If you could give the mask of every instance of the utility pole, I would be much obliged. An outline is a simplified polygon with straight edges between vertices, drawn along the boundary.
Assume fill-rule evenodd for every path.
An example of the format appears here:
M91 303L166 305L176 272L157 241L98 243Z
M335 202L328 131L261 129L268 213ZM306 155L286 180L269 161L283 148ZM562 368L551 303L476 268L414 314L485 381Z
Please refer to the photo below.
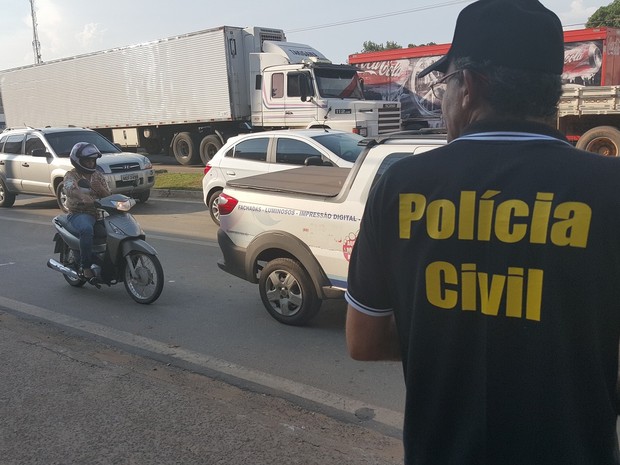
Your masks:
M37 26L36 13L35 9L34 0L30 0L31 12L32 21L33 27L33 41L32 43L34 52L35 60L35 64L39 64L42 63L40 44L38 37Z

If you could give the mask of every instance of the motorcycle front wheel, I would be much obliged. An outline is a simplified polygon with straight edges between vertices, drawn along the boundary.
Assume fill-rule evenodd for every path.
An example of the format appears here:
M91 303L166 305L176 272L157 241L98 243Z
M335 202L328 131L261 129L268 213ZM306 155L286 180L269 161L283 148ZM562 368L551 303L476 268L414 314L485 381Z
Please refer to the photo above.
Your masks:
M60 263L64 265L77 271L75 263L76 263L77 257L75 256L75 252L70 249L64 242L60 254ZM86 282L86 280L78 278L79 279L75 279L69 276L63 274L64 279L73 287L82 287Z
M124 283L126 290L133 300L141 304L149 304L155 301L160 295L163 289L164 281L163 269L157 256L141 252L132 252L125 258L129 260L125 267L124 276Z

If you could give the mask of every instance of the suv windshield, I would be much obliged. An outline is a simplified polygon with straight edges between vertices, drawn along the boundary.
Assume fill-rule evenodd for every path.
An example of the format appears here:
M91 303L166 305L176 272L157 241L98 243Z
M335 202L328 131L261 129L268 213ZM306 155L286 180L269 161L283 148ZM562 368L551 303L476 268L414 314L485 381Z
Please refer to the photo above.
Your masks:
M121 151L112 143L95 131L69 131L65 132L57 132L47 133L44 135L58 157L68 157L73 146L79 142L85 142L94 144L99 149L102 154L109 153L120 153Z
M363 100L364 98L361 90L360 81L356 70L340 69L325 69L315 68L315 75L319 94L323 97L329 97L357 99Z
M364 147L358 145L358 142L364 138L360 136L352 133L327 133L319 135L313 136L313 139L346 161L355 162Z

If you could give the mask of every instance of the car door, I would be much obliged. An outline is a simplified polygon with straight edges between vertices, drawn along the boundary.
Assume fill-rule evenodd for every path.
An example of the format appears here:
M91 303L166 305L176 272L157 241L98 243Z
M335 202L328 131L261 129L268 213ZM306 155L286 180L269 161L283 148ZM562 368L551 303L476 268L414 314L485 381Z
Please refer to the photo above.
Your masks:
M36 194L48 194L53 193L53 189L50 185L51 181L51 166L52 156L47 150L42 139L35 134L27 134L24 146L24 153L19 157L20 163L22 186L24 192Z
M303 166L306 159L313 157L317 157L326 163L332 164L321 152L304 141L297 139L283 136L276 138L275 151L275 163L270 163L270 171L278 171Z
M243 140L236 144L225 154L220 163L219 168L224 179L227 181L269 172L269 165L267 157L269 147L270 137L254 137Z
M9 134L2 137L3 145L3 158L0 162L0 169L7 185L8 190L14 192L21 192L21 170L19 158L22 151L22 148L24 136L23 134Z

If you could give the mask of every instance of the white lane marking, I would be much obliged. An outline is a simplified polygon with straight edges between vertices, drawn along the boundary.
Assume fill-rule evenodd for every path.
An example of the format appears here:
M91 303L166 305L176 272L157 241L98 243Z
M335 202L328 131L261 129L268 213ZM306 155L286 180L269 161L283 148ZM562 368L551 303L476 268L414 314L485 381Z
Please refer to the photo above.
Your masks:
M197 245L211 247L219 247L217 241L202 240L190 239L187 238L167 236L155 234L147 234L147 241L151 238L172 242L184 243ZM26 223L33 224L43 225L47 226L51 224L51 220L46 222L38 220L32 220L20 218L0 218L2 220Z
M366 403L307 385L245 367L205 354L170 346L168 344L95 323L65 315L40 307L0 296L0 305L22 313L93 334L123 344L144 350L168 356L212 370L220 372L273 389L279 390L353 415L360 409L372 409L375 414L374 421L401 430L403 423L403 414L392 410L370 405Z
M9 262L5 263L0 263L0 266L4 266L15 265L15 262Z

